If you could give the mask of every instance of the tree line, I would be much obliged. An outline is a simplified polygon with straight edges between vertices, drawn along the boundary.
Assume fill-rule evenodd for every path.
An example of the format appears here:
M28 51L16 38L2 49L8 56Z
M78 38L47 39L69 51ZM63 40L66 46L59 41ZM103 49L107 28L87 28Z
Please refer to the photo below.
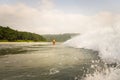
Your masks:
M25 41L29 40L34 41L46 41L46 39L42 36L34 33L26 32L19 31L11 29L10 27L6 27L0 26L0 40L14 41L22 40Z
M48 42L52 41L54 39L58 42L63 42L67 40L72 38L73 37L79 35L79 33L67 33L63 34L51 34L41 35L45 37Z

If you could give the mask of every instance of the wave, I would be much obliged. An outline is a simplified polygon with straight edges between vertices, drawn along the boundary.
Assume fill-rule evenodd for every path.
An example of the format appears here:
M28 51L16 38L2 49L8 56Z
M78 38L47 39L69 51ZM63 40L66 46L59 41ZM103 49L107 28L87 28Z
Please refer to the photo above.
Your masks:
M108 28L103 28L96 30L93 29L91 32L88 32L80 35L69 40L64 43L65 45L77 48L81 48L90 49L97 51L98 51L100 57L103 61L105 63L109 64L116 63L118 66L120 63L120 57L119 59L120 55L120 34L119 30L115 30L115 28L107 27ZM94 72L94 74L91 74L84 79L85 80L118 80L120 79L119 75L120 77L120 69L115 67L114 66L114 70L113 68L109 69L109 73L107 70L100 72Z
M80 48L91 49L99 52L99 56L106 62L110 63L117 62L119 63L120 61L120 57L119 59L120 53L120 33L118 32L113 31L115 30L110 29L106 28L108 29L94 31L94 30L91 32L77 36L78 37L74 37L74 38L69 40L64 43L65 45L77 48Z

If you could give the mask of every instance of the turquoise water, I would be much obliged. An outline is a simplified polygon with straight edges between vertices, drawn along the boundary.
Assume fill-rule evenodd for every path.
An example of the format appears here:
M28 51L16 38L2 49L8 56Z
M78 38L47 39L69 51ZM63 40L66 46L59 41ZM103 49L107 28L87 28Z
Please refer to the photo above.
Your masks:
M97 52L89 50L66 47L60 43L54 46L49 43L10 43L6 44L2 43L4 44L0 44L1 48L0 46L0 80L80 80L84 79L85 76L86 78L86 74L88 74L92 73L96 70L95 66L99 67L103 66L103 64L98 55Z

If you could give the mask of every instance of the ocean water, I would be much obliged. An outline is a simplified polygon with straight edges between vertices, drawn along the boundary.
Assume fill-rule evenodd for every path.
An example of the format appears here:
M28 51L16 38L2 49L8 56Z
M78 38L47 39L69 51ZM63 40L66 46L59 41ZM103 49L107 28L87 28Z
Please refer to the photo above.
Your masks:
M63 45L63 43L56 43L58 44L54 46L50 43L1 43L0 46L0 80L85 80L83 79L88 80L90 75L91 78L91 74L96 75L94 76L99 76L97 71L100 71L105 70L106 73L106 71L105 67L106 67L104 63L100 58L97 51L89 50L90 49L74 48ZM113 70L116 74L117 71L115 69L115 71ZM111 75L113 75L112 73ZM97 73L94 73L95 72Z

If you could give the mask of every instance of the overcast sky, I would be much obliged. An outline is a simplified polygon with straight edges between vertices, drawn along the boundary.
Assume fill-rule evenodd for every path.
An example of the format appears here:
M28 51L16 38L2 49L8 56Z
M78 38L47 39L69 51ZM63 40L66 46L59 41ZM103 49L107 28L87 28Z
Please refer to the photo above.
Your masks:
M120 0L0 0L0 25L5 26L9 26L14 29L22 31L27 31L36 33L41 34L46 34L65 33L81 33L86 31L90 31L95 28L103 27L107 27L113 25L119 24L120 20Z

